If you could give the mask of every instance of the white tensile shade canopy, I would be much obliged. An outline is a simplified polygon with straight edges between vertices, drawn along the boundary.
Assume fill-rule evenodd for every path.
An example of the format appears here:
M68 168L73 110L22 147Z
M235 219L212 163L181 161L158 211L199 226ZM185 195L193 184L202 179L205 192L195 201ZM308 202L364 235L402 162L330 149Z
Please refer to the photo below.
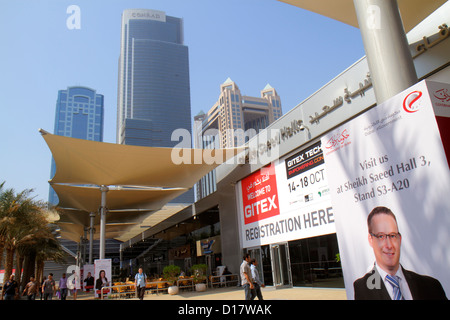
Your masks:
M84 228L88 227L91 213L98 212L102 204L101 186L107 186L105 205L107 209L105 228L105 236L109 238L118 238L134 226L141 223L149 216L158 212L166 212L166 214L158 214L158 221L165 220L174 210L162 210L166 204L188 190L207 173L239 153L244 148L220 149L206 149L142 147L98 142L54 135L40 129L42 135L51 151L56 165L56 174L49 182L59 197L60 218L56 223L60 226L63 237L78 241L84 233ZM100 224L97 216L94 220L95 225ZM94 226L97 232L100 229Z
M358 28L358 22L354 5L354 0L281 0L277 0L286 3L330 18ZM448 0L397 0L405 32L408 32Z
M201 149L179 148L144 147L106 143L73 138L44 133L43 136L51 151L56 164L56 173L50 182L52 185L58 183L63 184L119 186L149 186L161 188L190 188L204 175L228 159L235 156L241 149Z

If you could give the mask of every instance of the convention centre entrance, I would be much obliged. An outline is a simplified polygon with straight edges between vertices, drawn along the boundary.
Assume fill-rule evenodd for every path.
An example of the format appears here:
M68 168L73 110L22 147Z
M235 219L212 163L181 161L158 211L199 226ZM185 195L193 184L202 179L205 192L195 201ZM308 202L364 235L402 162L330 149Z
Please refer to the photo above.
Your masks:
M258 247L248 248L247 252L258 261L258 269L266 285L278 287L294 286L313 287L340 288L344 288L344 284L336 234L332 234L280 243L271 244Z
M267 285L272 285L276 287L288 287L292 286L292 280L289 255L288 244L286 241L285 243L269 244L271 245L248 249L247 251L250 255L250 256L258 261L259 274L264 276L264 283Z

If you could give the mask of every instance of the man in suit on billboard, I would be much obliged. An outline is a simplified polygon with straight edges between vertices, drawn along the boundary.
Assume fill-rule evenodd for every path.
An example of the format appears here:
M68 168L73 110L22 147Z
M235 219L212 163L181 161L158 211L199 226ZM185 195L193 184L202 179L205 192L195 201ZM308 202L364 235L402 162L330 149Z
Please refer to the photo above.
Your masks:
M445 292L442 286L438 280L428 276L421 275L405 269L399 264L402 238L399 230L395 216L390 209L383 207L376 207L370 213L367 220L369 234L368 236L369 244L373 249L376 261L373 269L361 278L356 280L354 283L355 300L364 300L377 299L386 300L390 299L397 300L447 299Z

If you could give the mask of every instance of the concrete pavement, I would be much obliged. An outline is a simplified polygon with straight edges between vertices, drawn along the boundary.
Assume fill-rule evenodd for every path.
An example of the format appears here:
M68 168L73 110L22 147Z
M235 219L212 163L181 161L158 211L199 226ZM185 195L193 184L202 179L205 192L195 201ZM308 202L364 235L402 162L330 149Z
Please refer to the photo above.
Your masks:
M325 288L313 288L297 287L276 289L273 287L262 288L262 295L265 300L347 300L346 292L345 289ZM208 288L205 292L187 291L183 291L176 295L162 294L146 294L143 300L244 300L244 290L239 287L229 287L225 288Z

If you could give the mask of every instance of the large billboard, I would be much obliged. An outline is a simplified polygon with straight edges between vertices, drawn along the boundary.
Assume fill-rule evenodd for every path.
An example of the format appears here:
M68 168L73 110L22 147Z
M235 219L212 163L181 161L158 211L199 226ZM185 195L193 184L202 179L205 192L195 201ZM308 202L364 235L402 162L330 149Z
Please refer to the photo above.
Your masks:
M311 237L335 232L334 221L334 212L331 204L322 151L321 142L319 141L301 150L295 151L246 177L238 183L240 223L242 246L245 248Z
M447 273L450 268L450 174L432 103L432 97L437 95L435 100L445 107L445 93L450 91L450 85L423 81L332 131L322 138L322 144L336 222L336 227L347 297L351 299L389 299L395 290L385 280L384 275L398 275L404 298L414 299L441 298L450 291L450 278Z

